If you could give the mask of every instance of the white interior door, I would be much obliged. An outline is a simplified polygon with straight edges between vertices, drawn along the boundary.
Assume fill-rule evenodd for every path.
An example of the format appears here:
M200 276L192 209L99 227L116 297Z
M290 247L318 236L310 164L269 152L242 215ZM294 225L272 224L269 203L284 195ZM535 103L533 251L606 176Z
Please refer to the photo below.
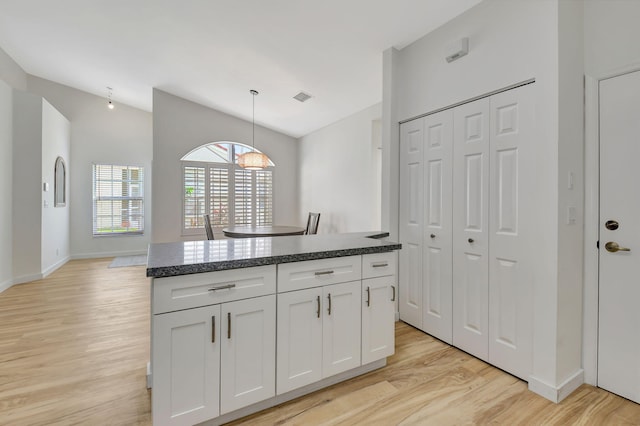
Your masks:
M423 278L422 273L423 251L423 199L424 195L423 186L423 119L417 119L401 125L400 156L401 165L400 184L400 208L399 215L400 223L399 236L403 247L400 252L399 285L400 300L399 309L400 319L422 330L423 302Z
M533 83L525 86L495 95L490 98L491 113L490 170L490 208L489 227L490 231L489 266L489 362L525 380L531 375L532 350L532 312L533 262L536 246L530 242L534 224L535 204L531 195L535 188L535 145L533 137L534 122Z
M453 145L453 110L450 109L424 117L424 168L425 178L424 189L425 193L424 200L425 207L424 219L423 310L423 330L428 333L450 344L452 343L452 167Z
M640 403L640 283L637 278L640 274L640 199L637 188L640 177L638 162L640 158L640 71L600 81L600 174L599 299L598 372L598 386Z
M489 176L490 113L489 99L485 98L454 108L454 148L453 167L455 171L453 178L453 261L455 267L453 271L453 344L483 360L488 360L488 264L489 234L488 230Z

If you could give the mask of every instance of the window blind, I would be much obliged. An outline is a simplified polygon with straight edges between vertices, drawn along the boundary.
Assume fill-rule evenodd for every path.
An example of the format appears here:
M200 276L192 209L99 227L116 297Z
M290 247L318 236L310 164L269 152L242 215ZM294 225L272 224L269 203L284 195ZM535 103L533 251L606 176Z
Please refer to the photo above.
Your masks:
M139 234L144 233L144 174L143 167L93 164L93 236L106 235Z
M196 228L204 226L205 202L206 188L205 171L205 167L197 167L185 166L183 175L184 177L184 188L185 192L184 199L184 224L185 228Z

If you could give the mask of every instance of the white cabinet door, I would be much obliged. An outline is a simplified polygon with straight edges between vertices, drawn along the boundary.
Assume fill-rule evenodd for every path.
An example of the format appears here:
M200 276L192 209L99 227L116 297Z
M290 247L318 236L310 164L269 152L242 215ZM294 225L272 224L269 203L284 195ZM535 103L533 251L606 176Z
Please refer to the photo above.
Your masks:
M153 316L153 371L152 412L154 424L171 425L191 425L219 416L220 332L220 305L209 306Z
M535 209L535 204L531 195L535 186L535 174L533 129L534 123L533 84L491 96L491 158L490 215L489 310L489 362L525 380L531 374L532 350L532 304L535 245L532 239Z
M423 219L424 197L423 158L423 119L417 119L401 125L400 154L400 203L399 220L400 224L399 235L403 247L400 251L400 266L399 270L400 290L400 302L399 307L400 319L418 328L422 329L423 309Z
M327 377L361 366L361 281L355 281L323 287L323 308L324 312L323 319L323 377Z
M454 108L454 153L453 166L454 170L453 187L453 263L455 267L453 271L453 344L458 347L484 360L488 360L488 262L489 234L488 230L490 117L489 99L485 98Z
M422 330L450 344L452 340L452 169L453 143L453 110L447 110L425 117L424 122L424 169L425 175L424 218L423 307L424 313Z
M275 295L242 300L223 304L221 310L222 317L221 332L221 377L220 382L221 394L220 413L224 414L263 400L275 395L276 299Z
M308 289L279 294L277 297L278 303L277 332L277 394L281 394L312 383L322 379L322 287Z
M362 280L362 365L393 355L395 351L394 324L395 311L396 283L395 275Z

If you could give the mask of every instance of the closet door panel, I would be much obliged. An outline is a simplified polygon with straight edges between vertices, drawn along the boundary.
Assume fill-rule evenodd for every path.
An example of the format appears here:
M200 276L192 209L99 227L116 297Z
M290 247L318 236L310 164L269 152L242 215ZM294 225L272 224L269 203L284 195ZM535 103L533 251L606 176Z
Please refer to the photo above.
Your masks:
M400 183L400 210L399 214L400 224L399 237L403 247L399 254L399 293L400 301L399 305L400 319L422 330L423 302L423 278L422 274L423 244L424 188L424 162L423 157L424 149L424 135L423 118L401 124L400 155L401 166Z
M424 148L425 180L424 251L423 274L424 278L423 295L424 314L423 319L423 330L432 335L448 343L452 343L452 184L453 128L453 110L448 110L425 117L424 122L425 141Z
M526 380L531 372L532 332L532 297L533 253L526 252L531 249L535 207L531 195L534 189L535 168L532 133L534 123L532 93L535 86L532 84L495 95L490 98L491 108L491 133L490 154L492 163L490 181L490 208L492 212L490 222L490 251L489 274L490 280L489 307L489 362L513 374Z
M482 99L454 108L453 195L453 273L453 344L458 347L484 360L488 360L488 270L489 236L488 222L489 210L489 175L490 117L489 99Z

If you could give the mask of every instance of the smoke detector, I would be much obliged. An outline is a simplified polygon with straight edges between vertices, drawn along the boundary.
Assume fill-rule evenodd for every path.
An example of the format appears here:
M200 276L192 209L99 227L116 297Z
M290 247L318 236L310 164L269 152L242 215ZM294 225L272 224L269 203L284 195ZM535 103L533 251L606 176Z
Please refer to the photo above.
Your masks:
M303 92L299 92L298 94L293 97L295 99L301 102L305 102L306 101L312 97L311 95Z

